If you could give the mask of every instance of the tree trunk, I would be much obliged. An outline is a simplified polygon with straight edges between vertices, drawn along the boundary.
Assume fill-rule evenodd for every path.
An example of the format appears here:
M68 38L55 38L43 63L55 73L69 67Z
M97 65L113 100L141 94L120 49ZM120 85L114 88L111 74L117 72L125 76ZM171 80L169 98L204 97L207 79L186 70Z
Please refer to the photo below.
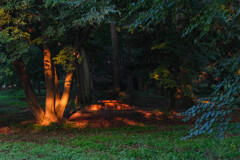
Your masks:
M46 86L46 95L45 112L45 123L54 122L58 121L57 120L57 117L55 113L55 108L54 104L55 96L54 91L53 70L51 59L51 55L50 51L46 45L43 46L44 54L44 71Z
M128 36L125 36L126 41L127 45L125 49L126 55L126 62L128 66L127 73L127 91L133 91L135 90L133 81L134 73L134 72L131 66L132 65L131 61L132 63L132 48L130 42L130 40Z
M140 74L138 77L138 89L139 91L143 91L144 89L143 78Z
M174 111L176 107L175 108L176 104L176 88L168 88L167 91L168 102L169 108L170 111Z
M128 75L127 79L128 77L127 82L127 91L134 91L135 90L133 81L133 77L134 73L133 72L129 72L131 73L128 73Z
M86 54L83 48L81 48L81 55L83 59L82 60L81 64L77 64L76 71L76 93L77 91L76 104L78 105L82 104L86 104L90 103L92 99L91 94L91 86L90 73L89 66Z
M83 58L81 63L80 65L77 61L75 65L76 69L75 72L76 94L75 104L76 106L78 105L90 103L92 99L91 90L91 81L89 66L86 53L85 53L83 48L81 48L91 32L91 27L89 26L86 27L81 29L77 26L76 27L76 33L74 46L76 53L77 57L80 56ZM80 52L81 49L81 54Z
M59 86L59 82L57 74L56 68L54 65L54 91L55 99L54 97L55 101L55 108L59 105L60 101L60 97L61 99L60 95Z
M70 93L71 84L72 82L73 72L68 72L66 75L64 86L64 90L62 96L62 97L57 107L56 108L56 112L59 118L62 118L66 107L67 105Z
M118 51L118 42L116 29L116 25L115 23L111 23L110 25L111 35L112 44L113 54L113 90L118 91L120 90L120 74L119 72L120 70L118 56L119 58Z
M44 112L40 105L39 101L38 100L35 92L30 81L30 78L28 74L25 66L23 62L24 61L19 60L15 60L12 64L13 64L14 69L21 84L24 90L29 107L35 117L37 122L40 123L42 123L44 119Z
M76 93L75 102L75 106L80 106L81 105L80 100L81 93L80 90L80 69L79 64L76 64L75 69L75 83Z
M38 95L41 96L41 86L39 80L37 83L38 91Z

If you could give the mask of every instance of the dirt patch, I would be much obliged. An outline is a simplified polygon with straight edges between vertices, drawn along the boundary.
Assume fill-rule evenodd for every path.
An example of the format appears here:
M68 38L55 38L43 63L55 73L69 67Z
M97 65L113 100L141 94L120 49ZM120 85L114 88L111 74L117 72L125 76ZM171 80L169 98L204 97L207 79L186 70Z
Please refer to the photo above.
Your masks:
M0 128L0 134L6 134L4 135L12 134L12 130L8 127L4 127Z
M75 123L76 127L83 128L90 127L88 128L109 127L131 126L145 126L146 124L161 125L177 125L184 124L181 117L177 115L179 113L175 112L167 112L155 111L147 109L119 110L106 110L92 111L83 109L74 113L70 116L68 118L71 122Z

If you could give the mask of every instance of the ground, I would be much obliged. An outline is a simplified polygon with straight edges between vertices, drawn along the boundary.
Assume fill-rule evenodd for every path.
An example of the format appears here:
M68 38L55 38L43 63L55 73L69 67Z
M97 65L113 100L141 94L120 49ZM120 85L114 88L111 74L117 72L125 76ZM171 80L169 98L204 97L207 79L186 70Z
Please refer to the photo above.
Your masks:
M124 159L197 159L201 160L206 159L240 159L240 129L235 129L235 123L232 123L228 132L223 140L213 138L206 135L196 137L186 140L181 140L181 138L187 135L189 130L192 126L192 122L187 124L182 122L181 118L174 112L169 113L159 110L159 108L130 106L127 110L110 110L112 109L100 110L87 108L69 108L65 115L70 121L62 124L52 124L49 126L43 126L34 124L33 117L27 107L22 91L11 93L11 96L3 92L0 92L0 158L4 160L14 159L19 160L42 159L46 160L67 159Z

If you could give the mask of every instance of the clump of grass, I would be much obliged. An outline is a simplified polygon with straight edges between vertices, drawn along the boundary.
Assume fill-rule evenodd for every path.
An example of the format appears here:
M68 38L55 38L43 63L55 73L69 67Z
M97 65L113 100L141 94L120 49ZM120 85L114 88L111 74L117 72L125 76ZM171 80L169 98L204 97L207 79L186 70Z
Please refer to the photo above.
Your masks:
M51 123L47 126L44 126L39 124L35 124L28 126L29 129L33 129L39 131L52 131L61 130L72 129L74 126L75 125L70 123L64 122L60 122L62 123Z

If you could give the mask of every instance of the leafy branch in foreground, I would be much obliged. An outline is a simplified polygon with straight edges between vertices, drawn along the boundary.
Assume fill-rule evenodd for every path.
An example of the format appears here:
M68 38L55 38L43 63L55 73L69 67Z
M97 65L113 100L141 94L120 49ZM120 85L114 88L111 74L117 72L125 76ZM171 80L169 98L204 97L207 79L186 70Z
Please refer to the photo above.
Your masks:
M192 118L196 118L198 116L195 123L195 127L191 130L189 135L183 138L184 139L192 137L193 135L208 134L214 133L217 138L223 138L224 133L228 128L230 120L231 122L232 113L238 109L239 109L240 93L240 69L239 71L240 63L240 58L239 53L236 56L229 58L220 61L217 67L218 71L216 76L223 75L225 77L223 81L217 85L215 90L210 97L200 98L197 103L197 105L195 105L184 113L180 113L185 117L184 121L187 121Z

